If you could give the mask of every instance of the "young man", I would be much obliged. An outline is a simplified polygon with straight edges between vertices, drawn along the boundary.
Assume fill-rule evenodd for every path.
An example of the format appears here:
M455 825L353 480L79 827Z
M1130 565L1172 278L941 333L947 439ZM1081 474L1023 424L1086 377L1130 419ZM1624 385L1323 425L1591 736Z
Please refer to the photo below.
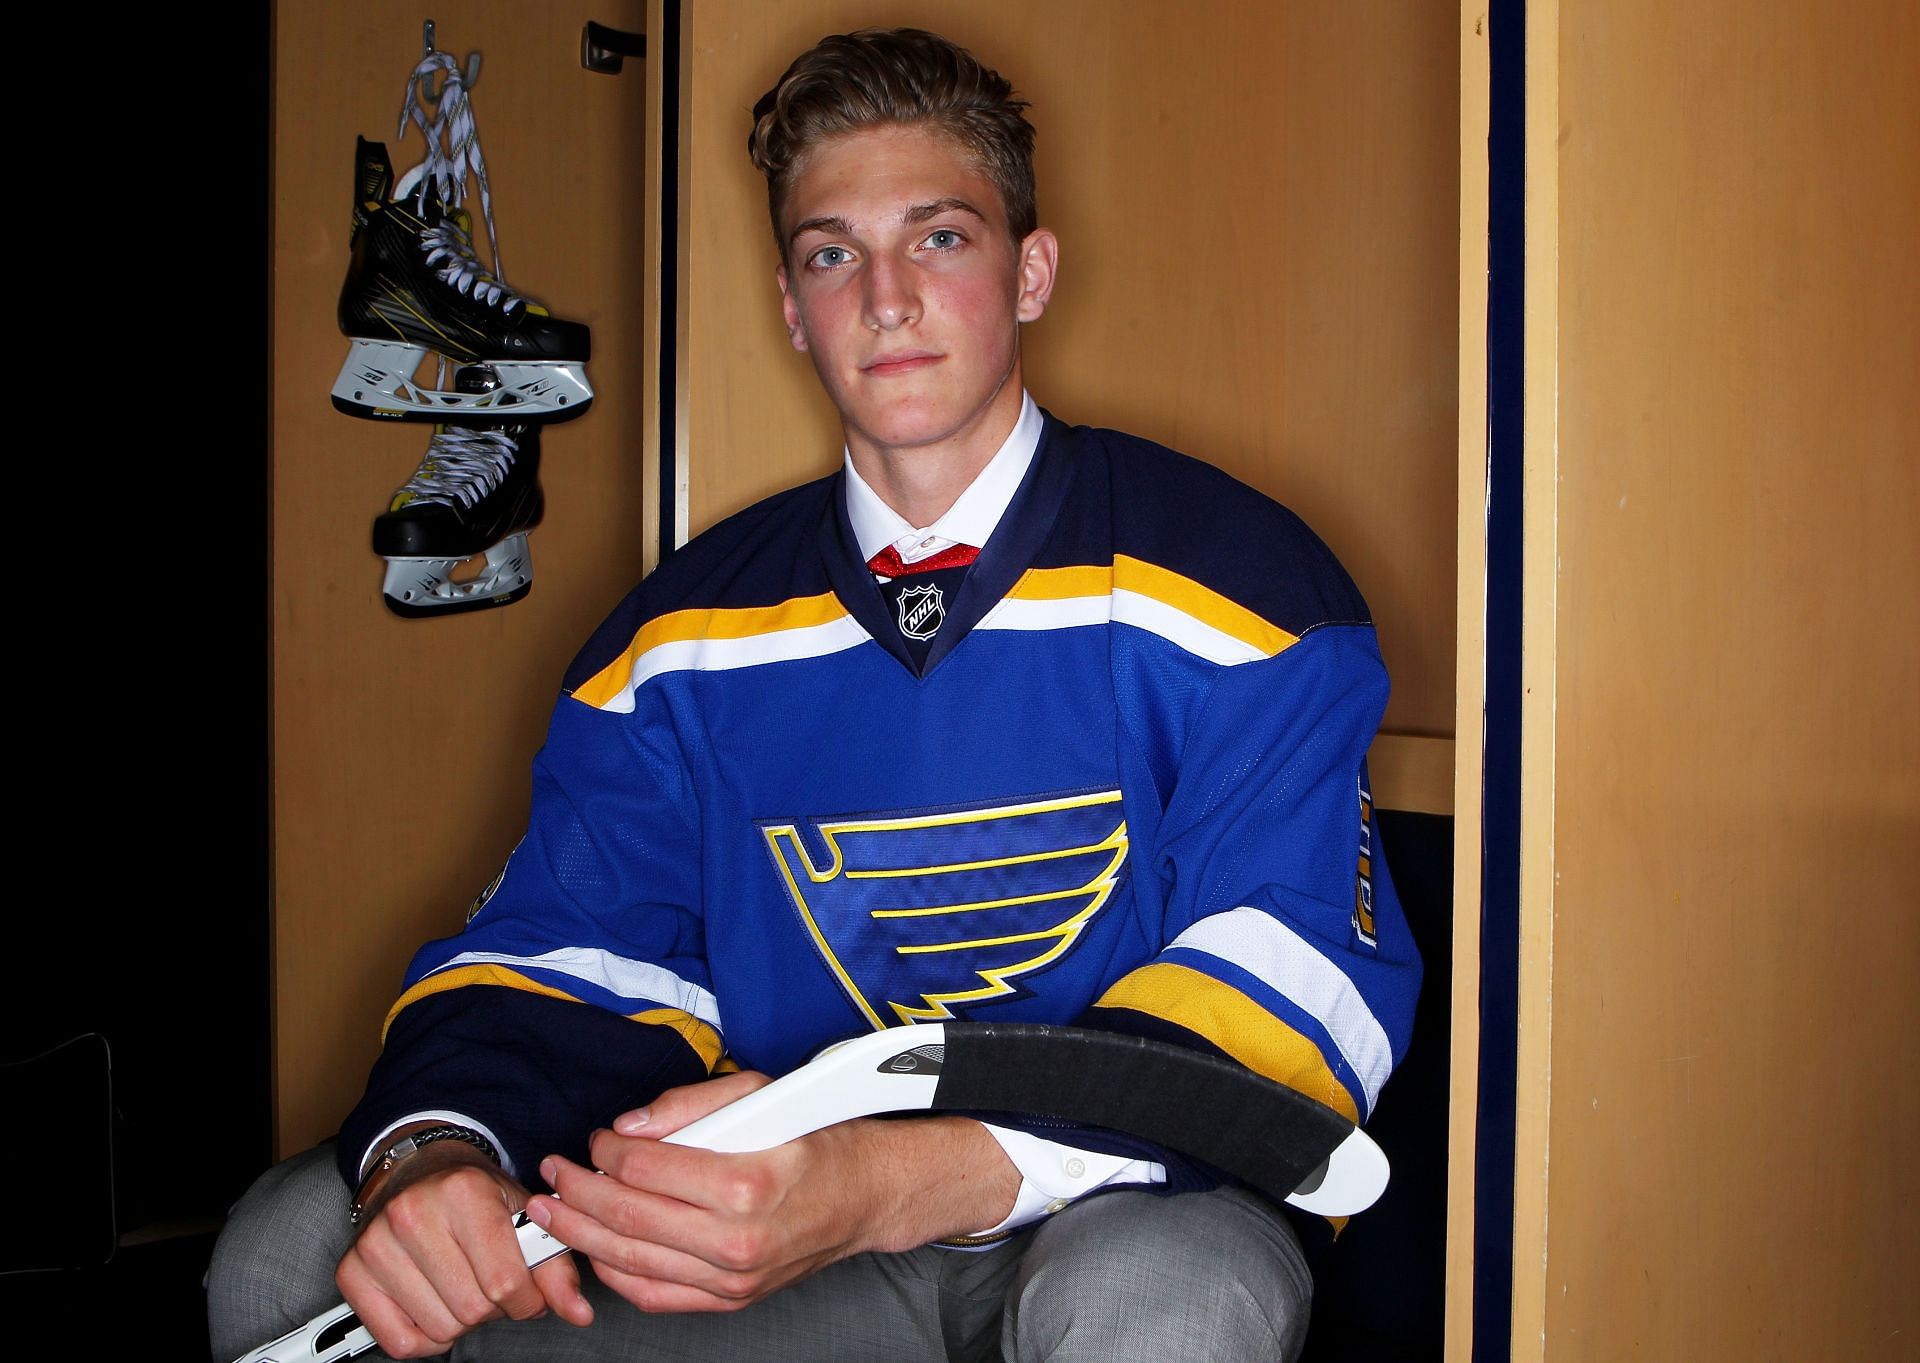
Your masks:
M1056 422L1025 395L1019 330L1047 309L1060 248L1035 219L1030 130L1007 82L940 38L900 30L829 38L802 56L758 106L749 150L768 180L784 321L844 420L844 470L745 511L692 542L638 588L579 655L536 768L532 826L461 936L422 949L390 1018L384 1052L338 1146L361 1230L348 1228L339 1180L313 1156L273 1171L238 1212L215 1261L215 1344L229 1357L327 1305L328 1271L390 1354L534 1359L1287 1358L1300 1348L1311 1290L1296 1235L1281 1211L1175 1155L1117 1133L998 1117L850 1121L754 1156L663 1146L658 1139L852 1034L939 1018L1065 1022L1147 1035L1227 1056L1361 1118L1405 1046L1420 969L1373 841L1363 763L1387 690L1365 605L1329 552L1287 511L1206 466L1138 440ZM504 1210L522 1205L586 1259L523 1268Z

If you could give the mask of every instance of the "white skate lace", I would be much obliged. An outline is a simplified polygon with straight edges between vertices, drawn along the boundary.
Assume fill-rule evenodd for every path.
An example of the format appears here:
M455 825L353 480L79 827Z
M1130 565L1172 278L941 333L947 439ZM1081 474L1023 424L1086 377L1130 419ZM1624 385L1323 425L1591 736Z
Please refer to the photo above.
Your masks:
M395 494L390 510L421 503L435 503L467 509L497 488L509 470L518 449L515 440L503 431L450 428L436 432L420 465L408 483Z
M424 57L409 76L399 122L398 138L404 139L409 120L419 128L426 143L426 158L399 180L394 197L403 197L415 184L421 209L430 190L450 210L460 208L465 201L469 169L479 186L493 269L487 280L497 287L504 280L491 206L490 187L468 93L479 71L478 53L470 55L466 73L450 53L435 50ZM461 233L462 254L479 268L469 237ZM432 88L436 74L445 75L437 96Z
M450 215L422 235L420 244L426 255L426 263L436 271L440 278L463 295L499 308L507 314L524 305L525 300L506 286L504 282L484 268L477 256L468 233L456 218Z

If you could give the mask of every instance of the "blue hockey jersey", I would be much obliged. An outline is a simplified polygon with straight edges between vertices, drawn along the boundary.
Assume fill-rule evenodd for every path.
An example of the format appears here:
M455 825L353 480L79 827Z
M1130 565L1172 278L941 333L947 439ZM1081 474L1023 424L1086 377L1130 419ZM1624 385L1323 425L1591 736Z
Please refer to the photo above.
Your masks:
M839 474L786 492L725 521L667 560L599 628L572 666L535 769L530 829L462 934L424 947L412 961L366 1096L342 1133L343 1164L398 1115L441 1109L485 1119L525 1177L550 1150L579 1157L590 1129L723 1061L780 1075L828 1044L865 1030L939 1019L1048 1021L1143 1033L1226 1056L1363 1120L1407 1043L1421 968L1375 841L1364 763L1388 690L1366 605L1331 553L1292 513L1211 467L1138 439L1048 419L1033 466L918 664L854 546Z

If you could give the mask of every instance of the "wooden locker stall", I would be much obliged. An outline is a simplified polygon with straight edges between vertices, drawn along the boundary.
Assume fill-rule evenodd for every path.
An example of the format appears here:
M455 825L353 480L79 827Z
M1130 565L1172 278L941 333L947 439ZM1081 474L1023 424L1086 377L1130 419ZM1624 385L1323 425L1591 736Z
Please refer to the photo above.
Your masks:
M1920 1348L1913 1289L1920 1266L1920 1178L1910 1154L1920 1099L1920 650L1914 627L1920 595L1920 15L1907 0L1862 0L1845 6L1622 3L1580 6L1549 0L1526 7L1526 467L1520 1018L1511 1349L1513 1359L1913 1359Z
M548 509L530 543L535 582L528 598L504 608L442 619L400 620L381 604L382 562L369 549L370 522L420 461L432 427L352 419L333 410L327 396L348 347L334 316L347 265L355 135L386 142L398 174L424 154L418 131L394 136L407 76L422 54L422 10L382 1L350 7L279 4L274 37L272 500L275 1065L278 1150L288 1155L331 1133L360 1090L408 955L424 940L458 931L467 905L497 871L525 826L529 767L570 655L642 571L642 426L646 63L630 60L618 77L583 70L579 37L588 18L635 32L644 28L644 0L571 10L488 0L438 12L437 46L460 58L483 54L472 106L489 174L507 280L560 315L593 327L593 410L544 433L541 473Z

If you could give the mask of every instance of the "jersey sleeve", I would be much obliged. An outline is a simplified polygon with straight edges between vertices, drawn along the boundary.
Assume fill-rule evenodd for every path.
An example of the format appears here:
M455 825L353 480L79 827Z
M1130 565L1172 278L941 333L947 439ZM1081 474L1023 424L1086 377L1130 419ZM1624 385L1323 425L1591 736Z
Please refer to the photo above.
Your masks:
M1408 1043L1422 967L1380 854L1364 760L1386 701L1386 675L1369 625L1330 625L1311 630L1271 657L1221 669L1193 717L1150 856L1134 873L1156 877L1169 940L1154 958L1114 981L1083 1020L1087 1025L1147 1035L1225 1056L1363 1122Z
M427 944L414 956L386 1022L382 1050L362 1100L341 1129L342 1173L352 1182L362 1148L387 1125L411 1112L446 1111L468 1114L497 1135L511 1166L525 1177L547 1153L583 1156L588 1134L620 1111L708 1074L724 1049L705 954L694 803L669 712L658 699L645 699L632 713L612 713L563 695L535 764L529 829L459 935Z

